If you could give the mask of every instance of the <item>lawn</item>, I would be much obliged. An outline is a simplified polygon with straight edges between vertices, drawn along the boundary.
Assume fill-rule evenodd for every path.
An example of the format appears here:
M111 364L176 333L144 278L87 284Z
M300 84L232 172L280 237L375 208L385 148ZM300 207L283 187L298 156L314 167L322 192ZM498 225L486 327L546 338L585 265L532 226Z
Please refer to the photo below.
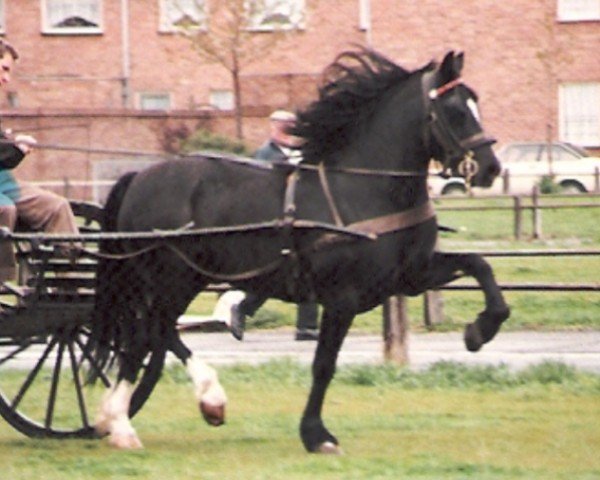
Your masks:
M339 437L345 454L335 458L304 453L297 432L308 384L308 369L288 361L277 361L259 367L237 366L222 369L221 377L230 399L227 425L216 429L205 425L198 416L191 394L191 387L180 368L170 369L142 412L133 421L146 446L139 452L115 452L103 441L72 441L28 440L0 423L0 461L3 466L1 478L9 480L118 479L287 479L475 479L590 480L600 477L600 411L598 407L600 376L579 372L560 364L547 364L516 373L502 367L465 367L453 364L439 364L424 372L417 373L388 366L342 368L329 393L325 409L325 421Z

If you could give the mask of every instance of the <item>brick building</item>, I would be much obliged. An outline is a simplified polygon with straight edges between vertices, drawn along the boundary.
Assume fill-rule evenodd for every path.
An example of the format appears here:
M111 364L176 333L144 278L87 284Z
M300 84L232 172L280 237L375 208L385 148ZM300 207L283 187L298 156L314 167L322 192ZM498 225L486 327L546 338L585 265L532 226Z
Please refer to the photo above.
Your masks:
M258 6L246 19L243 31L247 41L262 42L271 47L240 70L244 135L249 146L259 145L267 130L266 117L273 108L299 108L313 98L319 74L335 55L353 44L368 44L407 68L417 68L453 49L466 52L465 80L478 91L486 129L502 143L517 140L562 139L597 149L600 145L600 0L482 0L471 2L372 0L149 0L0 0L0 26L2 33L22 54L12 83L0 99L3 127L31 131L43 143L162 151L171 131L200 126L231 137L235 132L231 76L222 66L205 61L192 47L191 41L176 31L182 23L198 28L199 35L209 36L220 15L219 9L229 2ZM18 170L24 178L87 180L108 175L98 166L120 158L108 155L38 150Z

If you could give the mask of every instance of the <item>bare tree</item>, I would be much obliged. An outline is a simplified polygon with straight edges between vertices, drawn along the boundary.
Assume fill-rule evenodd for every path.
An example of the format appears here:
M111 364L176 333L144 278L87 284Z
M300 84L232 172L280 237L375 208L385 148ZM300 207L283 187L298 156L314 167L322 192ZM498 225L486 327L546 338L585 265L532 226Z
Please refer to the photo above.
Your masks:
M189 38L194 49L204 61L218 64L228 71L231 77L233 90L237 137L243 140L242 109L242 99L240 78L242 71L254 62L261 60L270 52L277 43L301 26L304 21L305 0L222 0L210 3L210 10L207 9L205 0L173 0L173 4L179 9L182 15L180 20L176 23L183 35ZM202 22L192 21L186 13L192 7L203 14Z

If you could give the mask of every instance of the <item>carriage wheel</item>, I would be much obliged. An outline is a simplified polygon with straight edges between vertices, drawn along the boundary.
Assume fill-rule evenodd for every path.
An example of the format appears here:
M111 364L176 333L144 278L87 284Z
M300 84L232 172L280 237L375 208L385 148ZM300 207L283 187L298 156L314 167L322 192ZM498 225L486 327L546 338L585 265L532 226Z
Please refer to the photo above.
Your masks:
M95 414L106 390L114 383L114 372L102 373L94 360L83 351L89 332L88 327L80 325L59 330L44 338L30 338L0 344L0 415L13 427L29 437L72 438L98 438L93 426ZM160 376L165 356L165 351L153 353L147 358L131 402L130 417L134 416L141 408L154 388ZM99 377L93 385L85 381L91 375Z

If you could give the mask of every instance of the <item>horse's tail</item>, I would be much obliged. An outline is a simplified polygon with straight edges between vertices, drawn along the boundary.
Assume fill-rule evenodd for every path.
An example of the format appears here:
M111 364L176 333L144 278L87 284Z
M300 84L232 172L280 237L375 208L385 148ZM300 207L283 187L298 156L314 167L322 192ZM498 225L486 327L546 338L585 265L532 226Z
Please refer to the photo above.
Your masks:
M99 254L96 273L96 296L95 305L91 320L91 330L87 350L94 357L97 371L92 371L90 377L91 382L96 379L98 373L112 365L120 348L122 312L126 305L128 300L121 295L123 293L122 283L126 282L126 262L114 257L124 251L122 245L117 241L109 239L102 239L99 244ZM101 224L103 232L118 232L118 216L123 200L136 172L131 172L122 176L112 188L105 203Z
M103 211L104 212L102 226L102 230L106 232L113 232L117 231L117 223L118 215L124 196L137 172L129 172L122 176L112 188L107 198Z

